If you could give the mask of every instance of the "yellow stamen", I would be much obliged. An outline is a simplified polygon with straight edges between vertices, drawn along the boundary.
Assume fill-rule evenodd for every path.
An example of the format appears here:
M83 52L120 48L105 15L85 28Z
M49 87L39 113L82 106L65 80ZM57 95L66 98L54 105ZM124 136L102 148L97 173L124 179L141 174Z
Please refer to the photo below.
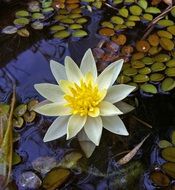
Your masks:
M72 114L78 114L81 116L89 115L89 116L93 117L97 117L99 114L100 113L99 108L99 103L103 100L106 95L107 90L101 90L99 89L97 84L94 81L93 77L91 73L88 73L85 77L84 79L80 80L80 84L73 83L73 85L69 85L71 84L64 82L64 84L66 83L66 91L65 88L65 84L64 86L64 90L65 94L64 97L67 102L65 105L71 107L72 111Z

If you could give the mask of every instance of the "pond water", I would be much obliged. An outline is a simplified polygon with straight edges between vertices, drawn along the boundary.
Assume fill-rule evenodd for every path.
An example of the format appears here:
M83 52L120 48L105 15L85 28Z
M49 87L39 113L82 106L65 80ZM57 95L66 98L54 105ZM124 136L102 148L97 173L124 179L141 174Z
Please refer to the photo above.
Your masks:
M175 102L174 89L169 93L158 93L154 95L142 93L138 90L128 98L128 102L134 103L137 107L132 113L125 116L124 120L129 131L130 137L115 136L104 130L100 145L89 159L83 158L79 167L70 169L71 173L69 179L58 189L65 190L108 190L137 190L171 189L170 186L161 187L154 184L150 178L150 173L161 166L165 161L161 156L160 149L157 144L162 139L169 139L170 134L175 128ZM9 103L12 91L12 86L7 75L8 72L14 78L16 85L17 104L26 103L31 99L35 99L42 101L43 99L34 88L34 84L39 83L46 82L55 84L56 82L50 70L49 61L54 60L64 64L64 58L68 55L72 57L76 63L80 64L82 58L85 52L89 48L94 48L98 47L102 40L109 41L109 39L98 34L101 20L106 20L115 14L115 10L105 6L103 10L94 10L91 12L84 8L83 14L88 18L85 28L88 32L88 36L81 38L74 38L72 37L61 40L52 36L49 32L49 24L52 23L52 19L44 21L46 27L42 30L36 30L29 28L30 33L30 37L23 37L17 34L0 34L0 102ZM81 152L81 149L76 138L69 141L65 141L65 137L48 143L43 143L43 137L54 118L50 117L45 117L38 114L34 122L27 124L20 129L14 129L20 136L19 141L14 144L14 150L22 158L21 162L13 166L12 173L12 180L16 185L16 189L23 190L27 190L31 188L22 186L20 180L23 173L27 171L31 171L38 175L41 180L43 177L40 173L34 170L32 163L40 157L52 157L58 162L67 154L74 152ZM24 2L0 3L0 30L13 23L15 11L26 6L28 2ZM130 150L143 140L149 133L150 135L133 159L124 166L120 166L116 163L124 154L117 156L120 152ZM138 35L143 34L144 22L139 24L135 28L123 33L128 36L128 43L133 44L135 40L138 40ZM107 65L109 61L105 61L97 64ZM122 57L127 60L127 56L122 55L116 58ZM44 189L42 186L33 189ZM147 124L151 124L152 128L148 128ZM165 4L160 6L163 10ZM119 45L120 50L123 45ZM152 84L159 85L156 82ZM144 125L143 121L148 123ZM120 52L116 51L115 55Z

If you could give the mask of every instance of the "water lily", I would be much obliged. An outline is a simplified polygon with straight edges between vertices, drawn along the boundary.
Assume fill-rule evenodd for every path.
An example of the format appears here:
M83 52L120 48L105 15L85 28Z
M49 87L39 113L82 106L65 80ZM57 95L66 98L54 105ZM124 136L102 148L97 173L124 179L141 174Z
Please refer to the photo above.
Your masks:
M103 127L111 132L121 135L129 135L124 124L118 115L122 114L122 111L115 106L114 103L118 102L125 98L133 91L135 87L123 84L113 85L118 76L123 64L123 60L119 60L111 63L98 77L96 65L93 55L90 49L88 49L83 58L80 67L68 56L65 59L65 66L52 60L50 63L51 70L58 84L58 85L46 83L36 84L34 86L35 88L46 100L38 104L34 109L38 113L48 116L58 116L49 128L44 137L44 142L55 140L67 134L67 140L77 135L81 145L87 156L90 156L95 148L100 142Z

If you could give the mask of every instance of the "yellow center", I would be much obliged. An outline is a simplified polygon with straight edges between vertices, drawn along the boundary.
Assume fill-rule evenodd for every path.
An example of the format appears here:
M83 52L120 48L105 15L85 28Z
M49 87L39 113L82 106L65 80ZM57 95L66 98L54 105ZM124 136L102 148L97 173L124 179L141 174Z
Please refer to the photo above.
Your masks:
M81 116L89 115L89 116L93 117L97 117L99 114L100 113L99 104L104 98L106 94L106 90L100 90L97 84L95 83L93 78L91 74L89 72L85 77L85 79L80 80L80 84L78 85L75 83L71 83L73 84L68 87L70 93L66 93L64 97L67 102L66 106L67 106L71 107L72 111L72 114L78 114Z

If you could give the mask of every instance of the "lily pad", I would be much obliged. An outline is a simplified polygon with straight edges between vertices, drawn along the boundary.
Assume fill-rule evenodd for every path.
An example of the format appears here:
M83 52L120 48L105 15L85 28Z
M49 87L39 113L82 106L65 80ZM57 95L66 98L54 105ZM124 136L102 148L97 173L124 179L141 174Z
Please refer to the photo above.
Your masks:
M32 16L33 19L44 19L46 17L41 13L33 13Z
M162 82L161 87L161 89L166 92L171 90L175 88L175 82L173 78L167 78Z
M169 177L160 171L155 171L151 173L150 177L154 184L161 187L165 187L169 185L170 181Z
M129 13L127 9L126 8L123 8L119 9L119 14L123 17L127 18Z
M164 149L163 149L161 153L162 157L166 160L171 162L175 162L175 147L168 147Z
M111 18L111 22L115 24L123 24L124 22L123 18L122 18L118 16L114 16Z
M149 7L145 9L146 14L147 13L156 14L161 13L161 10L159 8L155 7Z
M166 172L166 174L175 179L175 163L168 162L162 165L162 169Z
M16 17L28 17L29 16L29 12L25 10L19 10L21 11L17 11L15 14Z
M174 146L175 144L175 131L173 131L171 135L171 141L173 144Z
M157 89L154 85L150 84L146 84L148 83L144 84L140 86L141 90L147 93L156 94L157 93Z
M64 39L70 36L72 34L70 32L66 30L61 30L63 31L59 31L54 34L54 38Z
M33 29L38 30L42 30L44 26L44 24L43 23L39 21L36 21L32 23L31 26Z
M86 31L82 30L75 30L72 34L73 37L84 37L88 35L88 33Z
M138 4L141 8L146 9L148 5L148 2L145 0L139 0L138 3Z
M140 16L142 12L142 8L140 8L140 7L136 5L133 5L129 7L129 9L132 15Z
M13 23L16 25L19 25L24 26L28 24L29 24L30 20L26 18L17 18L19 19L15 19Z
M29 37L30 35L29 31L25 28L21 28L23 29L19 29L17 32L17 34L23 37Z
M161 142L160 140L158 144L159 148L165 149L163 148L172 147L172 145L169 141L165 140L161 140Z
M163 37L161 38L160 39L160 44L162 47L164 49L168 51L169 51L173 50L174 46L174 42L171 40L167 38Z
M160 20L156 23L159 25L163 27L173 26L174 24L175 23L171 20L165 19L161 19L163 20Z
M20 105L16 107L14 111L14 114L17 118L19 116L23 116L27 110L27 105L25 104L20 104Z

